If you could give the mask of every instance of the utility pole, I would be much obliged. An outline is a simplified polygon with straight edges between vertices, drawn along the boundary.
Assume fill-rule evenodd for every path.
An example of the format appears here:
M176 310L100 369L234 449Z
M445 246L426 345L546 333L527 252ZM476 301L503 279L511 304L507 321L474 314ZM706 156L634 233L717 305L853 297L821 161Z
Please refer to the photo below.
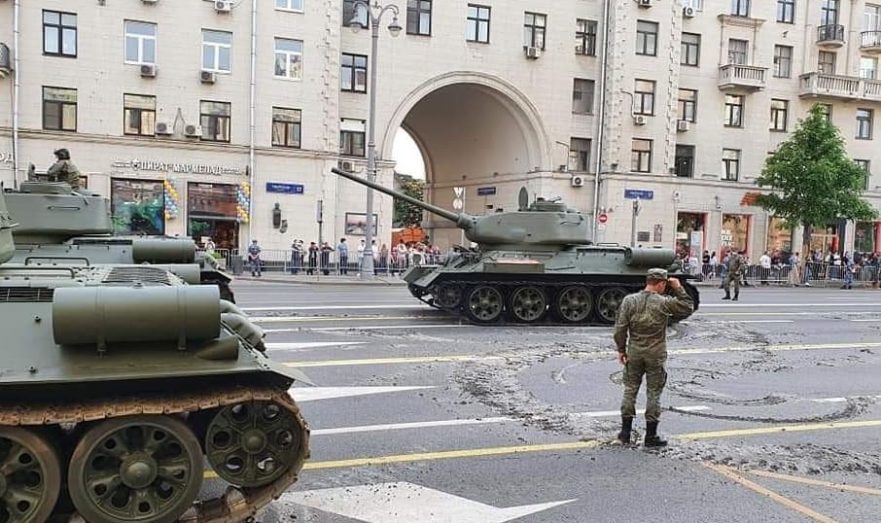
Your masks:
M631 238L630 247L636 247L637 231L637 218L640 212L641 208L640 209L639 199L634 199L632 209L632 223Z

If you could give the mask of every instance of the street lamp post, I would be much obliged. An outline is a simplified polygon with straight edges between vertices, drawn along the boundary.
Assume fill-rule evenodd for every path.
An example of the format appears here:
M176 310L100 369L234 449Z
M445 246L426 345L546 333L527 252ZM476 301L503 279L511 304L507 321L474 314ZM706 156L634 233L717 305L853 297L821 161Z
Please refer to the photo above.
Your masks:
M353 5L353 18L348 24L356 33L362 26L359 16L359 12L365 12L371 29L372 43L369 67L370 71L369 103L368 110L367 176L369 181L375 181L377 175L375 130L378 63L378 45L380 30L380 22L386 12L391 12L393 16L392 21L388 27L390 33L394 38L403 30L398 21L399 10L396 5L390 4L383 6L376 0L371 7L369 0L357 0ZM366 200L365 239L365 247L361 263L361 279L370 279L374 276L373 230L374 226L373 213L373 190L368 187Z

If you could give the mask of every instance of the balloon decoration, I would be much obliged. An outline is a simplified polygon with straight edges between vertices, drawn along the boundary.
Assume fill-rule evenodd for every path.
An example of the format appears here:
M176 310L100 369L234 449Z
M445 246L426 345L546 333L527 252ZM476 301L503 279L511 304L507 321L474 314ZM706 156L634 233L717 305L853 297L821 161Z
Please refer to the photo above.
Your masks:
M165 216L166 220L172 220L177 218L179 214L180 196L174 185L173 180L167 179L164 182L165 210Z
M251 199L251 185L247 182L241 182L237 189L237 213L240 223L249 223Z

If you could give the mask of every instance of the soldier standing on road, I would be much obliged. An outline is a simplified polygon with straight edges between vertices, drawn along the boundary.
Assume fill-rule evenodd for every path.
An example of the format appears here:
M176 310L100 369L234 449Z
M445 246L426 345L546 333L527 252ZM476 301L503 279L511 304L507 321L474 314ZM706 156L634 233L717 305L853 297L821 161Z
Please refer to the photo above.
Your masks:
M741 274L744 268L744 259L741 252L732 251L729 256L727 264L727 275L724 284L725 296L721 299L726 300L731 300L730 288L732 283L734 284L734 294L733 301L738 301L742 276Z
M57 160L47 171L50 181L67 182L73 190L80 190L80 173L76 166L72 163L69 150L64 147L53 152Z
M633 418L636 414L636 400L644 375L646 382L646 431L644 444L647 448L664 446L668 443L656 435L661 411L660 399L667 377L665 366L667 356L666 343L666 331L670 318L684 319L693 312L694 302L676 278L668 278L667 270L656 268L648 270L646 288L640 292L626 296L620 306L615 327L614 338L618 353L618 362L624 365L624 393L621 406L622 428L617 438L624 444L630 444ZM668 287L672 295L664 295Z

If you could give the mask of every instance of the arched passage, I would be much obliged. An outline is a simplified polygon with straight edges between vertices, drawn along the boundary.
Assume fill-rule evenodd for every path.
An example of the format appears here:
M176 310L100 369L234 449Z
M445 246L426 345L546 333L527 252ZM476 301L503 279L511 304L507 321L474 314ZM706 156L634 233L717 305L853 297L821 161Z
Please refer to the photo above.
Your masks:
M390 158L395 132L402 126L414 137L426 163L427 198L430 203L453 210L454 187L465 187L465 211L472 214L481 214L503 208L510 210L516 205L517 193L522 185L538 192L540 181L539 172L545 171L550 162L547 136L536 109L524 95L503 81L478 73L460 73L437 78L425 83L406 97L389 123L384 142L384 157ZM460 232L443 219L429 218L429 233L434 243L444 246L462 242ZM477 188L490 188L494 188L494 193L478 195Z

